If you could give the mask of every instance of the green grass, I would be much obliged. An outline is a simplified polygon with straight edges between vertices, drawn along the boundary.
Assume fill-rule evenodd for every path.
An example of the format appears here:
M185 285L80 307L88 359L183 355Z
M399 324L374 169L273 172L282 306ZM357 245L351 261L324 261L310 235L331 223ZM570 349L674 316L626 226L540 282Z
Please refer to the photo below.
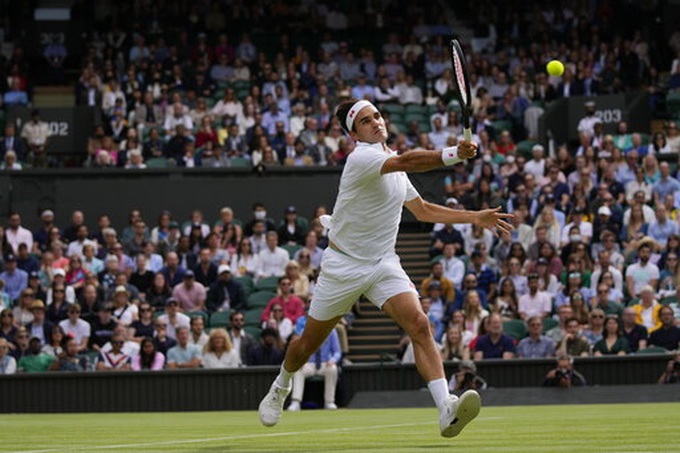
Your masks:
M56 414L42 415L0 415L0 451L64 452L71 451L185 452L338 451L397 451L402 452L455 450L461 452L665 452L680 451L680 439L677 435L680 404L663 404L495 407L482 409L481 415L454 440L439 437L435 409L338 410L334 412L313 410L285 414L281 422L274 428L261 427L254 412Z

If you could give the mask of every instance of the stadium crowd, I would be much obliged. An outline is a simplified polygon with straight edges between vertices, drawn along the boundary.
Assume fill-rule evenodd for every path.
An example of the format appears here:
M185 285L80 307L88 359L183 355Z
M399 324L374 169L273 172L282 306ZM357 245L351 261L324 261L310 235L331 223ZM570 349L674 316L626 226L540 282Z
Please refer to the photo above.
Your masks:
M466 225L435 225L432 232L431 275L418 286L444 360L622 354L678 348L677 310L680 188L676 173L680 139L675 118L669 116L662 131L631 131L620 121L616 134L604 134L594 109L598 95L645 89L655 114L664 114L666 94L678 88L680 64L667 55L680 49L680 31L660 42L642 20L631 26L634 18L647 17L643 7L612 8L608 2L552 2L540 7L518 2L469 2L459 7L478 37L471 42L474 103L473 127L481 158L454 167L443 182L441 201L453 208L477 209L500 205L516 216L516 232L496 239L491 232ZM378 2L382 7L318 1L294 2L181 2L164 12L145 2L110 2L107 16L94 21L76 89L77 104L100 108L103 120L90 139L84 166L133 168L174 165L192 167L341 165L354 146L331 113L338 101L350 96L370 99L382 107L390 132L390 145L401 153L412 148L438 149L456 143L461 131L446 42L448 10L411 1ZM51 210L41 213L42 227L32 232L22 227L19 214L11 214L2 235L3 253L0 368L14 357L20 370L125 369L237 366L280 363L285 342L303 320L327 236L318 220L322 207L306 219L290 207L278 222L269 218L265 206L255 204L250 221L243 222L227 207L210 224L198 210L184 222L163 211L153 225L135 209L123 231L113 230L107 215L87 224L83 212L73 212L70 225L59 227ZM593 96L578 127L579 143L559 144L553 155L535 142L525 151L518 145L537 138L537 118L551 100L576 95ZM8 123L0 143L4 168L63 165L50 150L49 131L37 110L20 132ZM17 94L32 75L17 59L17 45L2 86L5 108L31 100ZM564 60L567 70L562 77L547 77L542 67L551 57ZM348 351L344 324L338 331L344 354Z

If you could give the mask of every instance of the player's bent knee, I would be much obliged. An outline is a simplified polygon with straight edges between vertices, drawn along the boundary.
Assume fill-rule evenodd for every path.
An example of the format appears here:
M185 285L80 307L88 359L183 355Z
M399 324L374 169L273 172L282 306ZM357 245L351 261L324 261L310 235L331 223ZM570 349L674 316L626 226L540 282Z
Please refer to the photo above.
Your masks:
M430 323L427 317L423 314L418 316L413 320L408 329L409 335L413 341L428 341L432 334L430 327Z

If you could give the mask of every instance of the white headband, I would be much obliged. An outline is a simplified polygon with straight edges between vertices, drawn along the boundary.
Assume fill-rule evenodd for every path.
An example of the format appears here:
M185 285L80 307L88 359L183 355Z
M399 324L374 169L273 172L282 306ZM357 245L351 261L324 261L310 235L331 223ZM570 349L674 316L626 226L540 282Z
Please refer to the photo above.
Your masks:
M347 114L346 119L346 123L347 131L350 132L352 131L353 124L357 114L361 110L365 107L374 105L368 100L359 100L351 107Z

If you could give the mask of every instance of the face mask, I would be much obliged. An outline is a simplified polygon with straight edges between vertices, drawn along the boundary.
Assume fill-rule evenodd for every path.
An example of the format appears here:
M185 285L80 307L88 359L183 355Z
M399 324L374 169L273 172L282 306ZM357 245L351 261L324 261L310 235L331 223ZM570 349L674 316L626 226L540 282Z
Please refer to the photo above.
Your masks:
M574 235L570 235L570 241L573 242L580 242L582 238L581 235L577 234L572 234Z
M490 163L492 160L491 156L489 154L485 154L483 157L483 162L488 163Z
M516 161L515 160L514 156L511 155L506 157L506 161L508 164L512 164Z
M266 217L266 211L262 210L260 211L255 211L254 214L255 218L259 220L264 220Z

